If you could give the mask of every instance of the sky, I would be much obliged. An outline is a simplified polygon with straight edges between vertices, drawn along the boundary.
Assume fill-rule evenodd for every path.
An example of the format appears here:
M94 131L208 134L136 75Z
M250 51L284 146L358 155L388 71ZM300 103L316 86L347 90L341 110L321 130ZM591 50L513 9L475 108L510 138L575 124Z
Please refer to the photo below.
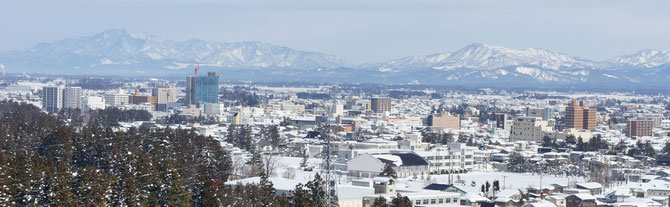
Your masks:
M482 43L518 49L532 47L556 51L574 56L597 60L603 60L644 49L670 50L670 1L626 1L612 0L590 1L576 0L546 1L414 0L236 0L228 1L218 0L61 0L57 1L11 0L0 0L0 51L28 49L41 42L48 42L70 37L88 36L114 28L125 28L133 32L153 34L166 39L177 40L200 39L226 42L245 41L259 41L309 51L315 51L336 55L354 64L383 61L401 57L455 51L471 43Z

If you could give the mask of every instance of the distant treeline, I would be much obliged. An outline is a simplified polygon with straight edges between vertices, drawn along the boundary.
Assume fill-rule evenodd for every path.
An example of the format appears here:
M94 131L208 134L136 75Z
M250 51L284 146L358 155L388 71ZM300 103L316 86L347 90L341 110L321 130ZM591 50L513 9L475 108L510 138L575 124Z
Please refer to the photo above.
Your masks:
M319 99L323 100L327 99L331 99L332 96L330 94L324 93L317 93L299 92L301 93L297 93L297 97L301 99Z
M102 90L117 89L123 86L123 84L115 82L110 79L94 78L86 78L82 79L78 79L80 80L76 83L72 85L77 86L82 88L85 89L98 90Z
M221 93L221 98L222 100L226 100L233 101L233 105L246 106L259 106L262 102L262 98L255 93L250 93L246 91L240 90L223 90Z
M64 109L59 112L59 116L65 119L70 120L71 123L79 125L81 124L88 125L92 125L106 127L115 127L119 126L119 122L149 121L153 118L151 113L145 110L136 110L138 109L124 110L113 107L107 107L109 108L93 110L83 113L78 109Z

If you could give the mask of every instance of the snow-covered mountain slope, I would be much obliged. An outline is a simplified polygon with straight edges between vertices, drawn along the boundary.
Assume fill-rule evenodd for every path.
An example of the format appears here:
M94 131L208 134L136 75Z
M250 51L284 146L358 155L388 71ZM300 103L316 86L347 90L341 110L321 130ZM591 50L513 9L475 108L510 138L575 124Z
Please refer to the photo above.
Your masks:
M441 53L424 56L415 56L402 58L378 64L373 64L365 65L369 68L384 68L392 70L398 70L418 68L429 68L441 70L449 70L457 68L464 68L493 70L504 67L511 66L535 66L544 68L557 70L563 68L595 68L597 64L592 61L573 57L563 54L540 49L532 48L517 50L498 46L494 46L483 44L471 44L459 50L451 53Z
M608 60L604 62L610 67L635 67L650 68L659 66L670 63L670 53L661 50L657 50L645 49L632 54L624 55Z
M411 56L378 63L370 63L353 66L338 57L317 52L304 51L258 42L234 42L230 43L192 39L185 41L173 41L147 34L135 33L122 29L114 29L94 35L77 38L69 38L48 43L41 43L28 50L0 52L0 62L8 72L22 72L59 74L134 75L171 75L182 76L191 72L194 65L198 63L202 69L224 72L227 79L236 80L349 82L401 83L412 82L435 84L489 85L494 83L498 86L517 86L555 84L591 84L608 85L626 83L667 86L666 80L670 77L670 53L658 50L645 50L599 62L535 48L515 49L483 44L471 44L454 52L438 53L422 56Z
M22 51L12 51L0 55L9 61L16 61L23 65L48 65L79 68L106 65L129 65L159 67L161 66L168 69L176 69L189 68L196 64L226 68L284 68L307 69L343 67L347 65L342 59L335 56L316 52L309 52L258 42L236 42L232 43L198 40L194 39L182 42L166 40L152 35L130 32L124 29L113 29L95 35L78 38L70 38L48 43L40 43L30 50Z

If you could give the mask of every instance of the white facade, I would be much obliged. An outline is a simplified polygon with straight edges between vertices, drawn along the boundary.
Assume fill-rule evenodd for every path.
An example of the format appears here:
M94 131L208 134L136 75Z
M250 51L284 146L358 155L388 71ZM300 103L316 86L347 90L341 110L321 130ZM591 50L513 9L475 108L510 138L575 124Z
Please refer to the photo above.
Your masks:
M473 147L469 147L464 144L460 143L452 143L446 146L439 146L429 151L423 150L417 150L413 151L425 159L430 163L430 171L440 173L450 171L462 171L464 170L469 172L472 171L475 160L474 159L474 154L475 150Z
M119 106L119 108L127 110L145 110L149 112L154 112L154 107L152 104L148 103L143 103L141 104L132 104Z
M127 94L106 94L104 95L105 103L109 106L118 106L127 105L129 102L129 95Z
M670 129L670 120L662 120L661 123L660 127L664 129Z
M204 114L209 115L220 115L223 111L223 104L215 103L205 103L204 106Z
M538 117L516 117L511 129L510 136L510 141L520 141L518 140L540 142L544 136L545 132L549 132L553 131L553 127L551 127L548 121L545 121Z
M171 85L167 86L159 86L152 89L152 96L154 96L157 100L157 104L165 104L169 103L176 102L176 89L174 85Z
M83 98L82 103L84 112L85 111L101 109L104 109L105 107L105 101L102 97L94 96L90 96Z

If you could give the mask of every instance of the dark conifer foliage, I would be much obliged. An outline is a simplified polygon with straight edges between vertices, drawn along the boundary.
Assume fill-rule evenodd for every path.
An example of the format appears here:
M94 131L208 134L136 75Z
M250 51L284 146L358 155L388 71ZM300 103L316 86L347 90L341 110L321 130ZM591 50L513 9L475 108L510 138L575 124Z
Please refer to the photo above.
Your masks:
M214 202L218 204L226 203L215 199L233 199L222 195L228 192L222 182L228 178L231 167L230 157L217 140L198 135L188 130L177 129L139 130L132 128L127 131L101 127L118 125L118 121L123 121L148 118L141 112L129 112L125 114L114 109L94 111L90 121L80 125L68 122L61 116L48 115L33 105L10 102L0 102L0 187L0 206L46 205L53 206L212 206L207 204ZM77 117L69 114L69 120Z
M38 108L32 105L13 102L0 102L0 206L318 206L325 193L324 182L317 173L314 181L298 185L290 195L277 195L272 183L265 174L261 172L261 181L256 184L238 185L234 188L224 184L231 170L231 160L228 153L221 146L218 139L198 135L191 130L177 129L143 129L131 128L126 131L111 127L122 121L147 118L138 111L113 115L116 109L94 111L89 120L82 119L85 115L71 110L54 116L44 113ZM250 126L231 126L230 137L245 148L254 149L250 142ZM267 137L272 141L278 139L277 126L267 128Z

